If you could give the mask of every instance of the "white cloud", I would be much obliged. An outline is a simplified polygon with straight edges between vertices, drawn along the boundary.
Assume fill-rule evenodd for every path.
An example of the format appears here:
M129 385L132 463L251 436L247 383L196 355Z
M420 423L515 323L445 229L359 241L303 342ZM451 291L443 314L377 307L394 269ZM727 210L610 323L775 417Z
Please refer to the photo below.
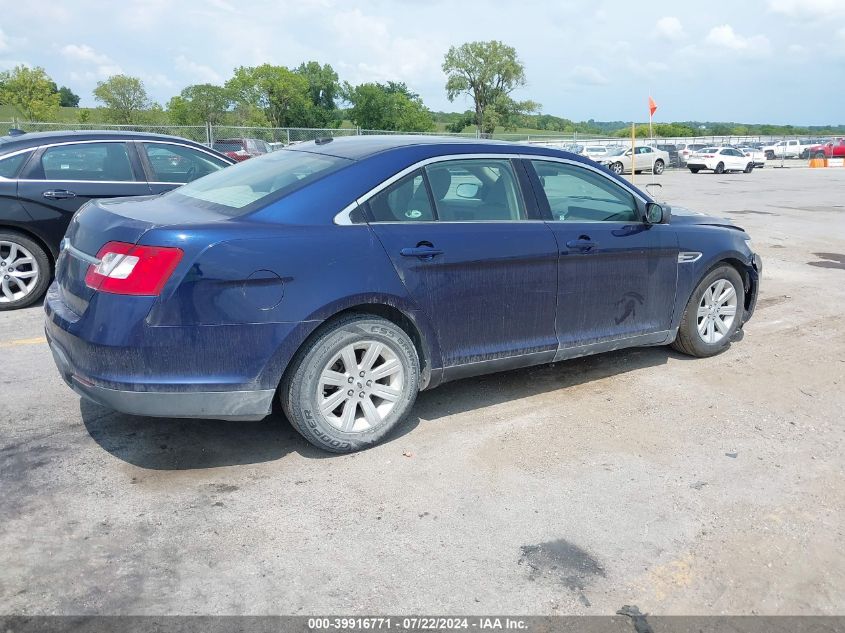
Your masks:
M778 13L795 18L813 19L820 18L826 18L838 16L845 16L845 3L841 0L769 0L768 5L771 12Z
M655 34L659 37L672 41L679 41L686 37L682 24L678 18L671 16L667 16L659 19L655 26Z
M571 80L576 83L592 85L604 85L609 83L609 81L600 70L592 66L575 66L570 73Z
M711 29L705 39L705 43L714 47L725 49L732 52L744 54L749 56L760 57L768 56L771 51L771 46L768 38L762 35L756 35L749 37L745 37L735 32L731 25L725 24Z
M195 62L182 55L178 55L174 60L176 70L180 71L188 75L192 84L199 83L208 83L217 84L222 83L223 79L219 73L218 73L209 66Z
M113 75L123 74L122 68L107 55L99 53L89 45L68 44L61 48L61 52L65 58L77 63L96 66L95 71L87 70L80 72L74 71L70 74L89 79L98 78L106 78Z

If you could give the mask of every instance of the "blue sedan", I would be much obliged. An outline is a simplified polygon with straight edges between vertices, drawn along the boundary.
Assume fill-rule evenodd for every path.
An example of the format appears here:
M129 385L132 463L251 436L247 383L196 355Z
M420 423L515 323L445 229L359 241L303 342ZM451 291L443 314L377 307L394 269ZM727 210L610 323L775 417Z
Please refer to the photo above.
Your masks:
M239 420L264 418L277 397L292 425L316 446L335 452L354 451L378 442L411 410L418 392L451 380L635 346L669 345L690 356L707 357L725 349L754 311L762 265L743 230L727 221L660 205L630 183L585 158L553 149L492 142L394 136L323 139L260 157L207 176L158 197L91 201L76 214L67 231L45 303L47 337L62 377L80 395L109 408L135 415Z

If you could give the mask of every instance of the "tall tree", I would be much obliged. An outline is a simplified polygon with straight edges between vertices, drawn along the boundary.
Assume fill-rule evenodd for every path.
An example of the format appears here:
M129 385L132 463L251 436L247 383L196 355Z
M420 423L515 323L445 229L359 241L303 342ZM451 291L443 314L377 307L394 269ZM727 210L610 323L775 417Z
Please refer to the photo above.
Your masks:
M463 93L468 95L474 100L476 124L480 131L487 131L490 125L485 125L485 117L490 109L499 110L499 116L504 111L514 111L513 102L508 103L510 93L526 83L524 67L518 57L515 49L499 41L494 40L487 42L469 42L458 47L452 46L445 56L442 68L447 75L446 91L450 102Z
M60 105L63 107L69 107L74 108L79 107L80 96L76 94L69 88L63 85L58 91L60 99Z
M419 96L409 91L404 83L389 82L389 84L367 83L356 86L344 85L344 98L353 106L346 112L354 124L366 129L398 131L431 131L434 126L433 115L425 106Z
M103 81L99 82L93 92L95 99L105 105L111 119L118 123L125 124L132 124L141 112L150 108L152 104L148 97L143 83L139 78L125 75L114 75Z
M270 125L276 127L304 127L308 125L308 118L310 102L309 82L306 78L284 67L266 64L256 67L240 67L235 70L234 75L225 85L231 92L239 110L249 111L252 107L262 111Z
M29 121L49 121L55 119L59 111L60 98L51 79L41 67L30 68L26 66L20 65L9 71L0 73L0 104L11 106L18 115Z
M174 123L182 125L199 125L207 122L216 125L221 123L226 113L231 108L232 98L230 91L223 87L210 84L198 84L189 86L182 90L179 96L173 97L167 105L168 116Z
M308 90L311 103L311 125L318 127L336 127L342 122L338 111L336 101L340 94L340 86L337 74L329 64L321 65L315 61L309 61L300 65L294 72L308 80Z

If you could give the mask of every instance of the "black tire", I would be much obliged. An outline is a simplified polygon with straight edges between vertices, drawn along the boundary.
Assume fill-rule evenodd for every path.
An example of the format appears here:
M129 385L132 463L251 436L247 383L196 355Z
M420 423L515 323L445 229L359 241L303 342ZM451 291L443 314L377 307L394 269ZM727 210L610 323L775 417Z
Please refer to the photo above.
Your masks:
M735 268L727 264L720 264L709 272L698 284L686 305L676 338L672 345L674 349L685 354L701 358L716 355L729 347L731 340L742 323L744 307L744 288L742 279ZM706 342L699 333L698 309L704 295L711 286L720 280L726 280L732 284L736 293L736 305L734 318L727 332L723 334L721 339L713 343Z
M748 163L743 171L747 174L752 172L754 168L754 163Z
M818 159L823 159L826 157L824 152L817 152L814 157Z
M716 174L722 174L725 172L725 168L723 163L721 161L720 164L719 162L714 170L715 175Z
M689 168L689 169L691 173L695 174L699 173L700 169L698 168Z
M662 174L665 168L665 163L659 159L655 161L653 166L653 170L652 170L655 175L659 175Z
M615 162L611 164L610 169L613 173L619 175L623 174L624 170L624 165L620 162Z
M387 435L413 407L419 388L420 363L416 348L407 333L395 324L379 317L362 314L354 314L330 323L304 344L293 360L280 388L280 399L284 412L294 428L311 443L321 449L338 453L349 453L374 445ZM349 385L352 396L341 400L335 410L340 410L340 419L351 405L352 415L364 417L364 398L372 404L378 400L382 406L386 401L376 395L358 396L370 388L370 383L388 379L380 378L367 382L365 377L359 383L358 369L348 371L340 355L342 349L359 344L365 345L369 342L382 344L388 353L392 353L401 365L401 384L394 389L399 394L391 409L384 416L379 423L357 431L345 431L332 424L329 417L333 412L323 414L318 404L318 397L330 398L336 392L346 391L346 387L329 387L332 391L319 393L321 373L325 370L336 366L335 370L354 380ZM364 362L362 348L360 360L356 349L356 362ZM377 371L379 365L374 365L370 371ZM333 366L328 364L337 358Z
M42 298L50 283L52 276L52 268L50 259L42 247L32 239L20 233L12 231L0 231L0 243L10 243L28 251L34 261L34 265L28 263L23 265L27 272L37 270L35 283L24 296L18 299L8 300L4 293L4 289L0 286L0 311L19 309L32 305ZM11 248L7 246L0 246L0 283L12 277L12 271L7 271L5 267L13 262L5 260L11 253ZM16 294L21 291L19 286L13 281L10 290Z
M766 151L765 154L767 160L773 160L775 159L775 155L773 151Z

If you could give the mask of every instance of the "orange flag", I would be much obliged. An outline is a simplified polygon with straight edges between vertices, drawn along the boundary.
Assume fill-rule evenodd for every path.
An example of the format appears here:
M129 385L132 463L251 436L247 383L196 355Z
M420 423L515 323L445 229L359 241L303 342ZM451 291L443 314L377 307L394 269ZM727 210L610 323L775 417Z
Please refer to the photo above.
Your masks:
M657 105L651 96L649 96L648 102L650 114L650 116L653 116L657 108Z

